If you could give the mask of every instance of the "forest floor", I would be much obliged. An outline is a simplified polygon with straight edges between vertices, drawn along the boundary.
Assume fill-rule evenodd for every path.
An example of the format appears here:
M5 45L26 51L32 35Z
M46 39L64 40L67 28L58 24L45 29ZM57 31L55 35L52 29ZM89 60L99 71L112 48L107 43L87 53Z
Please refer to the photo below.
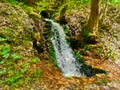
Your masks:
M39 66L42 70L42 74L40 79L39 79L34 82L33 80L33 84L29 86L26 87L28 88L23 88L23 90L30 90L28 89L37 90L108 90L112 89L115 90L119 90L120 85L118 81L120 77L120 75L119 68L115 65L106 61L102 62L100 61L102 60L96 59L91 58L93 60L88 59L89 61L87 62L93 62L89 64L91 65L95 65L95 67L103 69L103 68L108 71L109 71L109 74L105 75L106 74L98 74L95 76L88 78L83 76L81 77L72 77L66 78L61 74L57 68L53 66L53 64L48 61L41 61L39 62ZM87 57L89 58L91 57Z
M37 55L41 58L38 60L36 59L34 53L36 53L32 47L31 42L31 38L33 38L31 32L34 28L33 22L32 21L24 11L19 7L18 8L10 6L11 5L7 4L0 3L0 20L1 18L0 27L0 37L2 38L0 42L0 46L3 47L7 45L11 50L12 51L8 52L11 56L7 57L7 59L3 57L4 55L0 53L1 57L0 58L1 59L0 64L0 71L4 70L4 68L9 67L10 67L10 71L6 72L4 73L0 72L0 79L4 81L4 80L8 80L2 85L0 85L0 90L12 90L120 90L120 45L120 12L120 8L114 7L115 6L110 6L106 17L101 20L99 28L100 34L99 42L96 44L91 44L92 48L92 49L87 51L89 55L85 56L81 56L85 58L86 65L87 64L93 67L102 69L108 72L106 73L108 74L96 74L95 76L89 77L82 76L80 77L64 77L57 67L54 66L52 62L43 56L42 54L46 54L46 53L39 54ZM83 10L73 10L71 14L67 15L66 17L69 22L67 25L69 26L73 34L73 38L80 39L79 34L86 23L88 19L89 12L90 12L88 8L87 7ZM24 58L20 58L17 55L12 57L12 53L16 52L19 54ZM11 87L13 83L18 81L19 83L13 88ZM32 81L26 81L26 77L27 79L34 78ZM20 78L15 79L15 81L13 77L18 77L18 75L21 75ZM9 62L15 59L14 63ZM79 48L78 52L83 49ZM7 64L6 62L10 63L9 65L5 65ZM40 78L38 75L35 74L40 74ZM26 37L30 39L28 39L24 38ZM48 53L46 57L49 55ZM39 73L39 69L41 70ZM18 57L17 60L16 56Z

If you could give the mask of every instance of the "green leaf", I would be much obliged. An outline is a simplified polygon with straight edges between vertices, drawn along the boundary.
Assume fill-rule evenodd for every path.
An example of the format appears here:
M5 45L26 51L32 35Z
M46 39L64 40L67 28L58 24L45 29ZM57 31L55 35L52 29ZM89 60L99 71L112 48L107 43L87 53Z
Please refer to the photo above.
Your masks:
M75 54L76 59L78 59L81 55L77 52Z
M25 66L26 68L30 66L30 62L27 62L22 65L24 69Z
M0 37L0 42L6 41L7 39Z
M20 59L22 57L16 53L14 53L10 55L13 57L11 58L16 59Z
M27 72L28 68L26 67L25 67L20 71L23 73Z
M0 76L4 75L7 71L6 68L2 70L0 70Z
M1 60L0 63L0 64L4 64L5 62L5 60Z
M36 70L33 74L34 79L35 78L39 78L41 74L41 69L36 69Z
M70 31L68 27L66 27L65 32L65 34L69 33Z
M8 77L10 78L6 78L6 82L9 82L10 84L16 81L15 77Z
M3 46L2 44L0 47L0 55L2 55L2 57L7 58L9 57L10 49L11 48L7 45Z
M8 0L11 5L16 5L17 3L17 1L15 0Z
M35 63L40 59L38 57L34 57L31 61L34 63Z
M12 70L10 71L12 75L9 77L5 79L5 81L11 84L12 84L19 81L20 78L23 77L22 73L21 75L19 71L14 71Z
M6 53L2 56L6 59L11 55L8 53Z
M0 80L0 84L1 84L5 81L2 80Z
M86 50L90 51L92 48L92 46L91 45L87 45L85 48L85 50Z

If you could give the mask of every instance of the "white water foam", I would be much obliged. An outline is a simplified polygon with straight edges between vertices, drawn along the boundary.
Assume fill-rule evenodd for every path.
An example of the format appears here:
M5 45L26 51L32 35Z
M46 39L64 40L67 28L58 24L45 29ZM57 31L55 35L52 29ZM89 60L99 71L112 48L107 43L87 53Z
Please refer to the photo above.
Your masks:
M62 70L63 74L65 77L76 76L78 77L82 75L80 72L79 67L78 69L78 65L74 56L73 53L72 49L69 47L69 45L65 39L65 35L63 27L61 26L57 23L52 20L48 19L44 19L47 21L51 22L52 25L51 30L52 35L51 40L54 47L55 52L57 61L57 63L60 69Z

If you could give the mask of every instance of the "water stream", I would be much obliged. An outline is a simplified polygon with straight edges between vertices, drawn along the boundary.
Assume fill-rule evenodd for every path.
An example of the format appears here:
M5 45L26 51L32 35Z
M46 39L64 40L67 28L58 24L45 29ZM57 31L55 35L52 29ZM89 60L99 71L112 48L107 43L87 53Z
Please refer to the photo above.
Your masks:
M51 22L52 25L51 30L52 35L51 40L55 51L57 62L58 67L62 70L64 76L67 77L72 76L76 76L78 77L82 75L80 72L80 68L78 68L79 66L77 63L77 62L73 54L73 52L71 48L70 49L69 45L65 39L65 35L63 27L61 26L57 23L52 20L48 19L44 19L47 21Z

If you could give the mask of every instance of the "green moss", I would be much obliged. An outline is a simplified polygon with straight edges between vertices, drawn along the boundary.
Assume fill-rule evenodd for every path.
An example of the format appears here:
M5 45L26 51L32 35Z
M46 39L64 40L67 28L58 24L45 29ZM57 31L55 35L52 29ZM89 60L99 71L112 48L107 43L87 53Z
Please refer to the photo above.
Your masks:
M55 48L51 45L49 48L50 56L50 58L53 64L58 67L57 63L56 56L54 49Z

